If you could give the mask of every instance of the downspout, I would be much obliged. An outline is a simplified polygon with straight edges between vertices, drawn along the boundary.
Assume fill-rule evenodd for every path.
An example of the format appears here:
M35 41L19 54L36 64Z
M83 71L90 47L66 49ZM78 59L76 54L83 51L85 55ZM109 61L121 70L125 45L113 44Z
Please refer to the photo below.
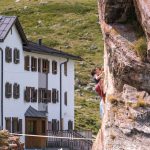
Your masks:
M3 51L0 47L1 57L1 126L3 130Z
M63 64L68 63L69 59L68 57L66 61L61 63L60 66L60 130L62 130L62 65L65 65Z

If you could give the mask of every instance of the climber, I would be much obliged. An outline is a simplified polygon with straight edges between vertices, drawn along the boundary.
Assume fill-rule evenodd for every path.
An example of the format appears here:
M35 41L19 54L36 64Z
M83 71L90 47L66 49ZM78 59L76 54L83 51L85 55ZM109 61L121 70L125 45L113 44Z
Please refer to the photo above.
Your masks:
M105 95L103 91L103 81L104 75L103 68L97 67L91 71L91 75L92 75L96 84L95 89L98 94L100 97L100 113L101 117L103 117L104 111L104 106L103 106L105 102Z

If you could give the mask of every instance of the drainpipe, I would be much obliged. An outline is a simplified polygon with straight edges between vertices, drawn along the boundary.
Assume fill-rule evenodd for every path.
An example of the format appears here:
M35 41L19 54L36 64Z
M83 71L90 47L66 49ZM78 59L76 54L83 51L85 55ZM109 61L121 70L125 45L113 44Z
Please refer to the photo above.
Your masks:
M67 64L69 60L68 57L66 61L61 63L60 66L60 130L62 130L62 64L63 66L66 62Z
M3 51L0 47L1 57L1 126L3 130Z

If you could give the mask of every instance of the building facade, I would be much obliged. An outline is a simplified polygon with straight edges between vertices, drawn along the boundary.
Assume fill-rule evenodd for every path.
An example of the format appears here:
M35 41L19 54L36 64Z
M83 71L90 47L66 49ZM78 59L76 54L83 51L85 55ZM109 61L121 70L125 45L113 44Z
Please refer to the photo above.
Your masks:
M1 97L0 106L0 124L1 128L9 130L12 133L17 133L36 134L45 135L47 130L67 130L74 129L74 64L75 60L81 60L81 58L58 50L47 47L43 45L41 39L36 43L27 40L22 28L17 17L12 17L0 16L0 60L0 99ZM26 138L26 140L23 136L22 140L26 141L30 145L31 138Z

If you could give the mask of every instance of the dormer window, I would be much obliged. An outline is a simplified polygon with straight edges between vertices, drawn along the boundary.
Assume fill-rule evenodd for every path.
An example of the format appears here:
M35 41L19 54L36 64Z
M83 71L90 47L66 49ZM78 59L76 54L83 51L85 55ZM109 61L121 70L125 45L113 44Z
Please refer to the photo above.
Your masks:
M17 64L20 62L20 51L19 50L15 48L14 51L14 63Z
M12 62L12 49L10 47L6 47L5 50L5 61L8 63Z
M56 61L52 61L52 72L53 74L57 74L57 62Z

